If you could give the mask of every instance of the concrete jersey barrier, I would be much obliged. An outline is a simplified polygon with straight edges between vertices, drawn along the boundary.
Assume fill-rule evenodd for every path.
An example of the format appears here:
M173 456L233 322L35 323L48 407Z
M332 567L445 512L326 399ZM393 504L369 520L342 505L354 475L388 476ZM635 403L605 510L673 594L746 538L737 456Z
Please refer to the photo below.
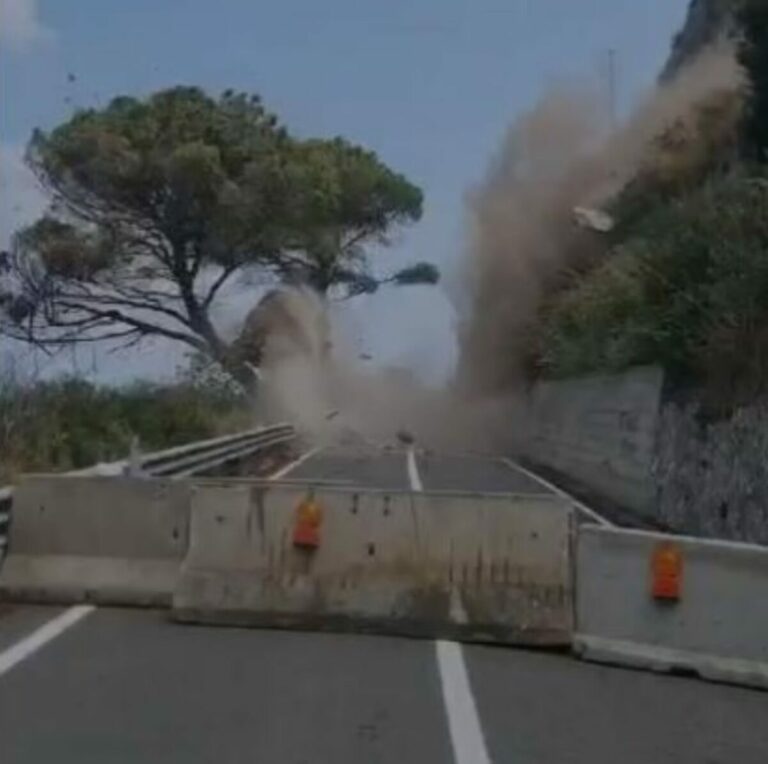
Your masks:
M369 629L383 632L435 636L439 635L522 644L569 644L572 626L572 589L570 551L571 511L566 502L555 497L461 495L329 490L270 485L197 485L191 497L190 545L173 602L174 616L181 621L250 625ZM314 552L295 548L291 542L298 506L310 494L322 510L319 547Z
M185 483L158 479L143 479L59 476L32 476L23 480L15 491L7 558L0 569L0 597L45 602L74 602L91 601L109 604L153 605L169 604L187 544L188 528L188 487Z
M768 548L638 531L575 524L569 501L552 496L387 492L235 480L182 481L117 477L33 476L25 479L15 493L8 554L0 573L0 595L14 600L169 606L178 621L262 626L360 630L528 645L570 645L585 659L662 671L695 673L708 679L768 688ZM673 549L681 562L672 599L659 600L652 590L654 560L659 549ZM310 497L320 509L318 546L312 550L295 547L298 509Z
M645 532L582 526L579 530L577 557L577 632L574 638L574 649L586 659L669 672L693 672L704 678L768 688L768 548L744 544L717 542ZM683 559L679 601L658 601L651 594L651 568L654 552L660 544L674 544Z

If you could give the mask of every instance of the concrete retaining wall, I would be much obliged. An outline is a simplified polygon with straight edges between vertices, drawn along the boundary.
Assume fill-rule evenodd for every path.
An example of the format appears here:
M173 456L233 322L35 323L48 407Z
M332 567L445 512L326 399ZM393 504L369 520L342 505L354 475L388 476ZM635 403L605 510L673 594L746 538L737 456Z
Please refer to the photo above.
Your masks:
M706 678L768 688L768 550L758 546L710 541L652 533L582 526L579 530L577 556L577 632L574 642L576 650L588 659L666 671L693 671ZM651 595L651 556L660 542L675 542L683 554L682 594L679 602L658 602Z
M608 377L594 377L537 384L521 409L515 442L519 455L538 465L548 467L590 492L628 510L625 519L631 523L631 514L658 527L690 535L768 544L768 405L764 400L738 410L732 416L713 422L702 417L695 391L688 391L687 404L665 399L663 392L664 375L659 368L647 367Z
M50 602L96 601L111 604L169 604L187 544L188 530L188 488L186 484L169 480L56 476L34 476L24 480L15 490L8 553L0 572L0 596Z
M527 403L523 440L518 445L521 454L536 463L553 469L581 483L608 498L645 516L654 515L655 486L651 472L664 373L656 367L643 367L619 375L540 383L535 387Z
M335 491L316 488L314 495L322 508L321 546L313 553L293 548L291 534L297 506L307 494L306 489L241 485L197 487L192 495L190 545L174 600L174 613L179 620L277 626L285 625L328 628L350 627L405 634L446 635L512 643L569 644L572 625L572 597L570 551L571 510L566 502L557 498Z

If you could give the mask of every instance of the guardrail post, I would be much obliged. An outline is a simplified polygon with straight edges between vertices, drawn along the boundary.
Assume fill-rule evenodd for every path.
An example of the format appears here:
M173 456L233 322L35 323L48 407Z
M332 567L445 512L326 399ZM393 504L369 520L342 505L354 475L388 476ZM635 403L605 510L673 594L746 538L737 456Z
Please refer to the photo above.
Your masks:
M131 440L129 455L126 467L126 474L131 477L139 477L144 474L141 465L141 452L139 440L137 436L133 436Z

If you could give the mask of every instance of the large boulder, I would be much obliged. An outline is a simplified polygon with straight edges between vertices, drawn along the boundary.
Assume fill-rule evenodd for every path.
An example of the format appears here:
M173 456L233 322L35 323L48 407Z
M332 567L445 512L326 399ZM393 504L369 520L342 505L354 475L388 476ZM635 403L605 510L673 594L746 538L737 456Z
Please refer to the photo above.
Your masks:
M304 356L317 359L325 357L330 346L330 329L325 305L320 297L310 290L301 288L280 288L268 292L247 315L240 335L231 347L234 361L259 367L266 363L273 363L290 356Z

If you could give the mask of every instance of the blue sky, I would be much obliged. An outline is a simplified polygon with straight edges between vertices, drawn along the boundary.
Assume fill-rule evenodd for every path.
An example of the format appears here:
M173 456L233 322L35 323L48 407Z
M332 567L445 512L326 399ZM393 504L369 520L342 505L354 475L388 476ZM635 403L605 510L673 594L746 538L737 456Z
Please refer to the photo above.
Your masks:
M425 217L380 260L383 271L412 259L432 259L449 271L462 249L463 195L479 179L510 121L533 104L548 84L563 77L596 76L604 70L608 49L616 50L619 103L626 110L652 83L669 49L670 39L683 20L687 0L391 0L385 3L353 0L0 0L0 152L0 238L37 211L40 202L17 161L22 147L34 126L50 127L68 116L74 107L104 103L118 93L142 94L178 83L195 84L216 91L229 87L259 92L295 133L306 135L344 135L377 151L383 159L422 186L426 195ZM392 290L345 308L343 322L354 342L383 362L409 364L430 375L445 373L454 359L452 308L440 290ZM130 358L133 370L169 372L168 351L160 346ZM104 357L95 364L104 379L120 378L125 358Z

